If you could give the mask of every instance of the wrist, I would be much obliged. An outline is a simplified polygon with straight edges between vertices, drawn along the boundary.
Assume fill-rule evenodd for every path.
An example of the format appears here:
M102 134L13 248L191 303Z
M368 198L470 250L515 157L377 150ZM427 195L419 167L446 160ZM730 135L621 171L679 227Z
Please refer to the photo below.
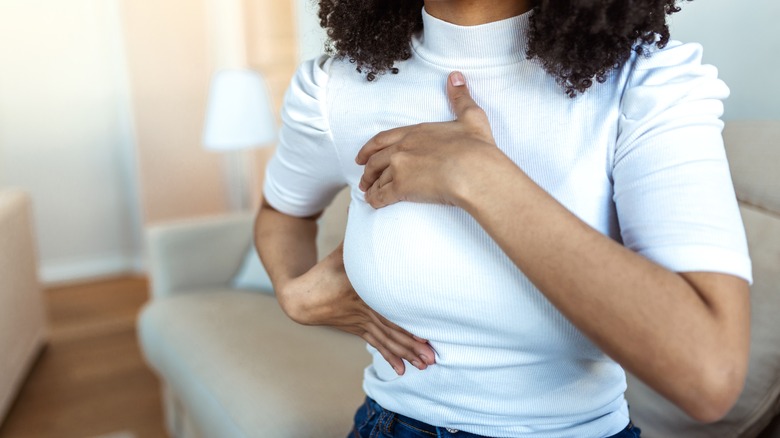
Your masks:
M501 150L496 147L490 148L479 148L464 158L464 171L460 173L458 181L455 185L455 204L473 214L474 210L479 208L480 202L501 190L502 183L515 177L517 172L523 173Z

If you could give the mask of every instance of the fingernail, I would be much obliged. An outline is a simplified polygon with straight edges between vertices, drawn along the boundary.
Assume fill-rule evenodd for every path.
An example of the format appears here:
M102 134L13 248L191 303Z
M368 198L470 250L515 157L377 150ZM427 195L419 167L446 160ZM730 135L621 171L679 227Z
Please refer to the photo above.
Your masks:
M395 371L398 375L402 375L402 371L399 367L395 367L395 366L393 367Z
M415 360L416 361L412 361L412 365L419 369L421 369L421 365L420 362Z
M420 358L426 363L430 362L429 361L428 357L424 355L420 355Z
M452 73L450 77L452 85L457 87L462 86L465 84L465 79L462 73L456 71L456 72Z

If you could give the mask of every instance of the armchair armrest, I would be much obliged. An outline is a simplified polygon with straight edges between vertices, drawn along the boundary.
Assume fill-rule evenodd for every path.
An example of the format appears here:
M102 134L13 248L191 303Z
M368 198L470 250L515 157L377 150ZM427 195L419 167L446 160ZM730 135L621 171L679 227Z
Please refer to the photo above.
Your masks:
M146 233L149 273L151 280L153 297L158 298L201 289L229 287L229 283L240 267L242 261L252 242L252 225L254 217L251 213L242 213L216 216L157 224L147 228Z
M32 202L28 194L18 189L2 189L0 191L0 352L0 424L3 421L47 337L47 329L44 299L38 277L37 270L38 264L36 243L32 212Z

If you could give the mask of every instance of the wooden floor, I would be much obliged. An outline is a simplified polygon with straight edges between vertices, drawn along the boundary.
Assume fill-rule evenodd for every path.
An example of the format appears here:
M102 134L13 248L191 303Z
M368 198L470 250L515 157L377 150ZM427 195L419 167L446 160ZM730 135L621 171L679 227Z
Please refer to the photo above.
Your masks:
M0 430L0 438L87 438L120 432L129 432L138 438L165 438L161 409L159 381L143 361L135 333L135 319L141 307L148 297L148 284L145 278L124 277L85 284L53 288L45 291L50 332L48 343L37 360Z

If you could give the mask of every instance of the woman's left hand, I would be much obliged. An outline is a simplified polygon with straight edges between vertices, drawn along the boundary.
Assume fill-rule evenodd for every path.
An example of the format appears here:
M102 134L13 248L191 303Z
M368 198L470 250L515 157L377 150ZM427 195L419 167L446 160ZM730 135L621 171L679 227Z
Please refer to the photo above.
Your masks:
M376 209L401 201L408 201L455 205L460 205L466 195L466 189L480 178L479 172L485 172L487 161L493 159L507 161L506 157L496 146L486 114L472 99L461 73L455 71L448 76L447 93L457 119L450 122L426 123L393 129L379 133L362 147L355 161L365 167L359 188L365 192L365 200Z

